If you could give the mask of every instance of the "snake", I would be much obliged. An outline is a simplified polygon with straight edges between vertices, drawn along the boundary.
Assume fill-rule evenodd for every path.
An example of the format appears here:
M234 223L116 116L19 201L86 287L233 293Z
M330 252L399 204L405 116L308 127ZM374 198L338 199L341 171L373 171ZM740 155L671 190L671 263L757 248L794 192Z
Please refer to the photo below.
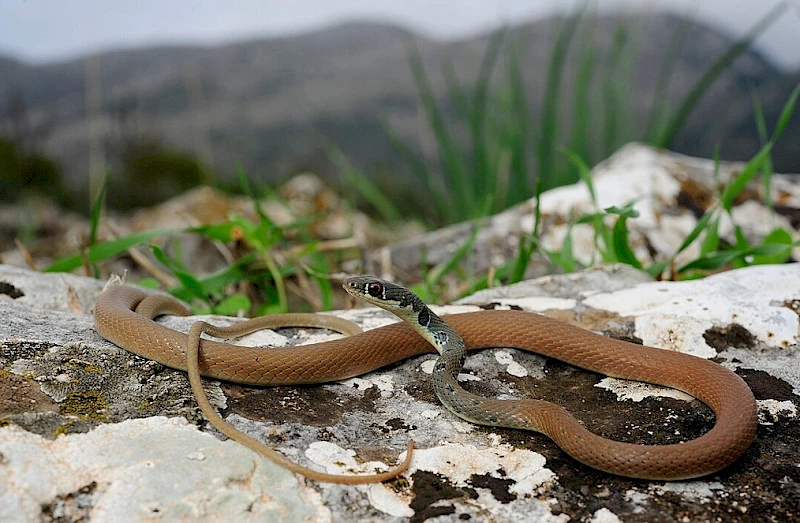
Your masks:
M448 315L440 319L416 294L401 286L369 275L347 278L342 285L349 294L397 315L402 321L338 339L296 347L265 349L239 346L205 339L196 339L156 323L152 318L163 312L189 314L185 307L169 297L158 296L155 307L136 308L148 295L142 290L127 286L111 287L100 296L95 307L96 331L106 339L131 352L173 368L187 371L187 351L196 345L188 361L195 359L198 384L200 376L249 385L265 386L325 383L353 377L419 354L439 352L432 374L434 391L445 407L455 415L475 424L539 432L549 437L567 454L582 464L614 475L647 480L681 480L705 476L720 471L737 460L754 440L758 423L757 406L751 390L736 373L717 363L691 355L610 338L541 314L516 310L487 310ZM514 348L532 352L610 377L649 383L683 391L709 406L715 414L715 425L702 436L678 444L654 445L620 442L594 434L564 408L547 400L486 398L462 389L457 377L466 360L466 351L494 347ZM296 472L317 479L306 471L326 476L321 481L354 482L383 481L408 469L412 446L410 441L404 462L383 474L360 476L328 474L294 468ZM230 327L226 335L240 335L236 328L255 330L268 316Z

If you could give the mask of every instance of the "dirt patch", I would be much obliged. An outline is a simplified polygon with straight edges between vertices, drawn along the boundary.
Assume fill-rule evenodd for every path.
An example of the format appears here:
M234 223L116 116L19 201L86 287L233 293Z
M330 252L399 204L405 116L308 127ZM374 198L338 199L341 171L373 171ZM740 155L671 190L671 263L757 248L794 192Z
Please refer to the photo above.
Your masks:
M718 351L724 350L730 347L743 348L753 348L756 344L756 337L741 325L735 324L730 324L724 327L713 327L706 330L703 336L707 344Z
M516 481L506 478L499 478L486 474L481 475L473 474L470 478L469 483L477 488L484 488L489 489L494 497L502 503L509 503L517 499L517 495L510 493L510 488ZM499 472L502 475L506 475L502 468Z
M16 299L24 296L24 293L19 289L13 285L9 283L4 281L0 281L0 293L8 296L13 299Z
M95 503L96 493L98 485L94 481L74 492L58 495L52 502L41 505L42 517L41 521L45 522L80 521L88 521L91 515L92 509Z
M380 391L374 386L367 389L361 397L355 397L339 395L324 386L303 386L258 388L246 387L233 384L223 384L222 389L227 397L230 411L249 419L259 421L271 421L277 423L301 423L306 425L328 427L341 421L345 413L357 410L371 412L375 411L375 402L380 396Z
M794 387L789 383L779 378L774 377L763 371L751 369L738 369L737 373L747 384L752 391L757 400L762 400L771 399L779 401L792 401L796 404L800 404L800 397L794 393Z
M439 475L425 471L416 471L412 476L414 498L410 505L415 513L410 520L412 523L421 522L438 516L454 514L456 510L454 504L440 503L444 500L468 498L475 499L479 496L474 489L470 488L453 486L448 480Z

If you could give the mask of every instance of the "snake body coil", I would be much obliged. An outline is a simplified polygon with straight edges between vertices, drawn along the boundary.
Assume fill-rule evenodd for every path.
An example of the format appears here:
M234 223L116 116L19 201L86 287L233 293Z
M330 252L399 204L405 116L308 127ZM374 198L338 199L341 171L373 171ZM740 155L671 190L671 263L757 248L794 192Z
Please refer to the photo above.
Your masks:
M260 349L202 340L200 344L200 369L204 376L245 384L274 385L319 383L352 377L435 348L441 353L434 368L434 389L441 400L453 413L475 423L537 431L546 434L574 459L605 472L636 478L664 480L686 479L710 474L732 463L746 450L754 438L757 425L756 405L751 391L738 375L717 364L697 357L607 338L538 314L515 311L486 311L446 316L447 324L409 290L369 276L348 279L344 286L348 292L398 315L405 321L341 339L293 348ZM716 413L716 425L702 437L679 444L654 446L616 442L591 433L562 407L543 400L500 400L473 395L460 387L456 378L465 360L465 348L510 347L535 352L585 369L618 378L629 379L680 389L706 403ZM187 336L163 326L134 311L146 293L129 287L115 287L103 293L95 307L96 328L103 337L130 351L174 368L185 370Z

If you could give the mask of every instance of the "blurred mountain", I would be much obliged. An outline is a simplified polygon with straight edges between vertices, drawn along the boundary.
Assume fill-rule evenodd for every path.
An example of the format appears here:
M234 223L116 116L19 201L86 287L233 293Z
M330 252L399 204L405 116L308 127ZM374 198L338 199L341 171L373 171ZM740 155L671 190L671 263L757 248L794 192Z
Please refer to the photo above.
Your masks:
M144 137L193 155L224 177L232 177L239 163L250 176L273 181L308 168L328 177L335 172L326 152L331 143L339 147L354 163L371 173L398 174L400 162L384 131L385 123L425 155L435 155L435 140L425 121L408 63L408 48L417 46L436 94L452 114L442 70L448 63L464 86L473 86L491 35L453 42L432 41L394 26L361 23L343 25L299 36L245 41L216 47L176 46L106 52L62 63L31 65L0 56L0 133L61 161L68 188L86 185L90 153L90 131L108 167L116 168L127 145ZM575 80L587 48L594 56L590 119L614 117L621 129L612 137L589 137L617 146L642 134L657 103L674 108L707 68L733 44L732 38L721 32L668 14L643 17L600 17L583 21L566 61L559 122L565 134L574 118ZM700 102L671 149L708 158L719 145L723 160L747 159L760 148L752 101L758 98L770 130L800 75L783 73L761 55L749 50L726 69ZM516 40L532 117L538 122L552 48L564 19L552 18L514 27L504 41ZM776 171L800 173L800 127L797 115L773 154ZM498 95L507 79L507 53L502 53L491 85ZM620 78L615 93L609 91L607 78ZM666 86L661 70L674 59ZM611 112L608 108L612 93L619 106ZM625 41L622 54L613 53Z

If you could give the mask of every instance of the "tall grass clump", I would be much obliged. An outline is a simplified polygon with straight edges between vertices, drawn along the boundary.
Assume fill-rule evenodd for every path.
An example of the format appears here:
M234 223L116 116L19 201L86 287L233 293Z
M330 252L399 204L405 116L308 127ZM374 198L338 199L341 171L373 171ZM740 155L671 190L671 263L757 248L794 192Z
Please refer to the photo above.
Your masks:
M431 228L493 214L534 196L537 191L572 183L580 179L576 163L559 151L572 150L584 164L593 165L611 154L621 145L635 139L661 147L669 146L686 123L687 118L717 78L787 9L782 3L775 7L707 69L674 109L668 105L666 95L680 50L692 24L679 24L668 47L651 104L651 114L640 123L632 118L626 97L633 77L638 37L628 22L622 20L615 30L609 52L601 55L592 37L594 19L588 10L589 1L582 1L561 22L555 33L540 96L532 96L525 82L520 51L527 49L530 36L523 31L501 30L489 37L472 83L459 79L452 63L444 62L441 73L445 88L445 98L439 98L418 49L412 44L408 47L408 60L422 113L435 141L435 159L425 158L387 123L384 127L389 140L414 177L419 190L420 218ZM390 209L391 198L378 198L364 173L349 171L347 184L373 203L383 217L396 216ZM574 88L566 89L564 78L575 77ZM565 118L564 107L571 107L571 118ZM599 63L605 63L604 74L599 74Z
M771 135L767 135L767 126L756 99L756 124L764 143L758 153L746 163L742 169L725 184L720 184L716 203L706 211L675 252L648 265L639 260L631 247L627 220L638 216L631 202L621 208L615 207L599 209L588 167L577 155L570 153L570 157L582 174L581 179L586 184L597 211L580 217L573 223L587 223L593 225L595 250L601 263L624 263L643 270L655 278L686 279L702 277L711 272L760 264L785 263L790 259L792 249L800 245L784 227L774 227L761 241L753 243L746 238L740 225L736 222L733 212L734 202L759 173L762 179L765 206L771 207L772 148L785 129L795 110L800 94L800 84L798 84L785 103ZM566 273L582 268L573 255L570 231L560 251L544 253ZM695 243L699 246L696 258L680 265L676 264L677 257ZM728 220L733 226L733 243L721 241L720 228L723 220ZM717 155L714 162L718 168L719 160Z

